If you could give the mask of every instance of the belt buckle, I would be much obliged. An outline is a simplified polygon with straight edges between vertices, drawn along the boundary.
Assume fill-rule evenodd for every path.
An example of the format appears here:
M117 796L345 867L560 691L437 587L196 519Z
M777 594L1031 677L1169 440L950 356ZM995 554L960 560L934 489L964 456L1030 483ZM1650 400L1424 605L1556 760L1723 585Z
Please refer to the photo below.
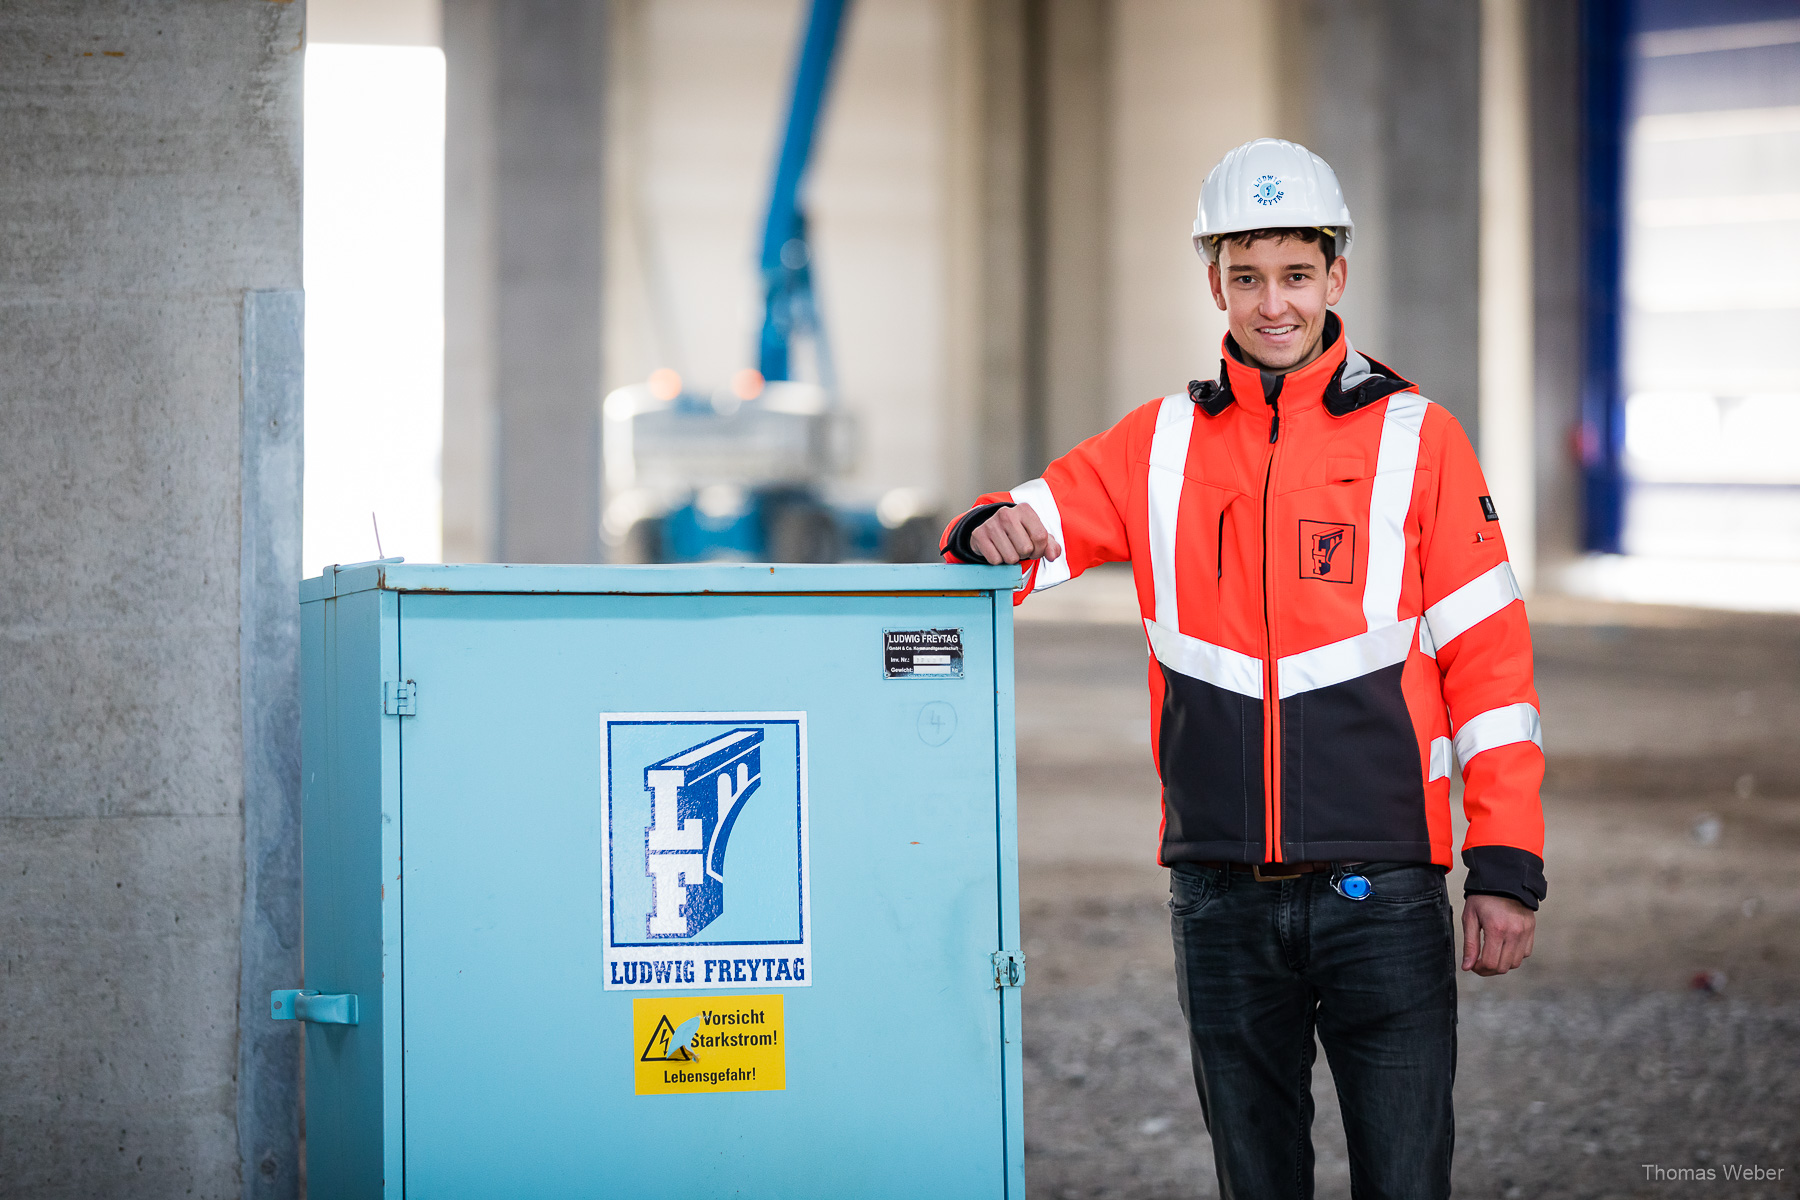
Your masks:
M1285 863L1268 864L1258 863L1253 863L1250 868L1254 880L1258 882L1267 882L1278 881L1286 879L1297 878L1298 871L1290 871L1284 874L1263 875L1263 866L1285 866L1290 865Z

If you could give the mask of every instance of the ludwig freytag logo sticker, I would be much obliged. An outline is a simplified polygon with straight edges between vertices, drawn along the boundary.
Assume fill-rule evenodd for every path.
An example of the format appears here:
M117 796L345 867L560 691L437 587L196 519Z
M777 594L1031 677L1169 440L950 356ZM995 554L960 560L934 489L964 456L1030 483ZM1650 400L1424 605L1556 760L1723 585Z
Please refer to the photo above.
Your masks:
M1304 578L1347 584L1354 583L1355 553L1355 525L1347 523L1312 521L1299 520L1300 546L1300 575Z
M602 716L605 988L639 990L749 985L782 987L810 985L810 922L807 860L805 713L606 713Z
M1284 197L1283 181L1277 176L1266 174L1258 177L1253 186L1253 198L1258 205L1268 207L1280 202Z

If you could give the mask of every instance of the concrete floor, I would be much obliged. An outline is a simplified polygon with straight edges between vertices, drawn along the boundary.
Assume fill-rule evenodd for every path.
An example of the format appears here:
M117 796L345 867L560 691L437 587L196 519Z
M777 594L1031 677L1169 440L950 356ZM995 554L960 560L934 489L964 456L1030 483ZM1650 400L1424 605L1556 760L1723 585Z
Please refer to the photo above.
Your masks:
M1721 1188L1734 1197L1800 1197L1800 947L1793 942L1800 900L1800 620L1543 601L1532 606L1549 767L1546 795L1550 894L1541 913L1535 954L1521 971L1493 980L1462 976L1455 1193L1472 1197L1665 1197ZM1159 800L1149 753L1143 636L1122 619L1118 581L1092 586L1019 625L1020 806L1024 941L1031 967L1025 1002L1027 1176L1032 1195L1042 1197L1204 1197L1218 1194L1173 990L1164 871L1154 865ZM1322 1054L1315 1075L1318 1196L1348 1196L1348 1167L1334 1091ZM1647 1182L1644 1165L1719 1168L1724 1162L1783 1169L1779 1182ZM1713 972L1714 991L1693 986L1700 972Z

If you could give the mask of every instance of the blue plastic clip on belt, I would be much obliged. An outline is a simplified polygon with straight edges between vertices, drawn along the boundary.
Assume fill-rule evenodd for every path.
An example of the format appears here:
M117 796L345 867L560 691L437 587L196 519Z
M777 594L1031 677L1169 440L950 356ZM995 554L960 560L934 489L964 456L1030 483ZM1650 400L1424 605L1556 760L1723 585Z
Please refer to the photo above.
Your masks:
M1358 873L1346 873L1341 864L1333 873L1330 880L1332 888L1341 896L1348 900L1359 901L1367 899L1372 893L1372 884L1366 876Z

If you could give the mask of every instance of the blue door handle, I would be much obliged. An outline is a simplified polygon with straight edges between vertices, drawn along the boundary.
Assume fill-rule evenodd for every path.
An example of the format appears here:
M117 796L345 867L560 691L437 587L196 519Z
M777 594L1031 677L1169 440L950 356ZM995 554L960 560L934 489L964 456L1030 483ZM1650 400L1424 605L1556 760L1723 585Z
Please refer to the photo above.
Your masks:
M358 998L353 994L322 995L316 991L304 990L276 990L271 993L272 1019L309 1021L314 1023L352 1025L358 1024Z

